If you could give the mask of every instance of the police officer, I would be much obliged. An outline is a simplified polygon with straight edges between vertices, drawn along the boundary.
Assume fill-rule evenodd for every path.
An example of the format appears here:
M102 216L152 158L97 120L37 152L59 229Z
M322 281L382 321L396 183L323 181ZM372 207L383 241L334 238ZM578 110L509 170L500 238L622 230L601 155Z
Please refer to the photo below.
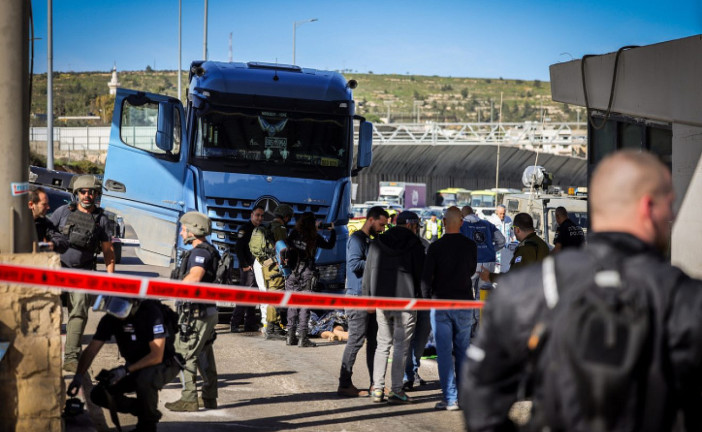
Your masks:
M585 238L583 229L572 221L568 216L567 210L564 207L560 206L555 209L555 216L558 226L554 238L554 247L553 252L558 252L563 249L572 248L577 248L583 245Z
M286 204L279 204L274 211L275 217L270 226L273 239L273 244L280 240L286 240L288 236L288 232L286 225L291 221L294 214L292 207ZM262 268L267 290L285 290L285 280L273 258L273 256L262 263ZM285 340L286 336L285 332L281 326L282 318L279 310L269 304L267 310L265 338L269 340Z
M512 259L510 263L510 272L527 266L534 263L542 261L545 257L549 255L549 250L548 246L541 238L536 235L533 224L533 219L528 213L520 213L515 216L512 226L515 236L519 242ZM488 269L483 269L480 276L481 280L485 282L496 282L501 273L490 273Z
M199 407L196 384L197 370L199 369L204 381L202 388L202 401L206 409L217 409L217 373L213 349L213 343L216 336L215 327L218 321L217 308L212 304L204 304L185 302L178 305L180 332L175 344L176 351L183 357L185 363L183 373L184 388L179 400L165 404L166 408L172 411L198 411ZM193 283L215 281L217 267L220 256L216 248L206 241L206 236L211 233L211 220L204 214L194 211L186 212L180 219L181 227L180 235L186 245L191 244L192 248L182 257L180 265L175 271L172 278Z
M138 418L136 431L154 431L161 416L157 409L159 391L176 376L180 368L174 357L173 337L162 311L164 306L154 299L141 301L116 297L108 297L103 300L101 295L95 305L96 310L103 308L107 312L101 319L92 340L80 357L74 377L68 388L67 395L74 396L78 393L85 373L104 344L114 336L121 356L125 359L125 364L100 374L105 377L104 383L94 387L90 397L95 404L115 411L132 414ZM136 398L126 397L125 393L136 392Z
M115 269L115 262L114 251L108 227L108 219L96 202L101 192L101 183L94 175L82 175L75 178L73 185L73 191L77 202L61 206L51 215L50 220L68 240L70 246L60 257L62 267L90 270L96 270L96 252L99 247L103 254L105 266L108 273L113 273ZM70 372L76 372L77 362L81 349L81 340L87 320L90 299L88 294L71 291L68 295L68 303L69 315L66 328L66 339L63 369Z
M260 204L251 211L250 221L243 225L238 232L238 237L236 245L236 254L238 259L240 270L240 285L247 287L253 287L259 289L254 274L253 266L255 259L249 248L249 243L253 230L262 224L265 209ZM257 306L251 306L237 305L233 312L230 324L231 332L236 333L240 331L238 326L243 323L244 327L243 331L247 332L258 331L259 326L255 316Z

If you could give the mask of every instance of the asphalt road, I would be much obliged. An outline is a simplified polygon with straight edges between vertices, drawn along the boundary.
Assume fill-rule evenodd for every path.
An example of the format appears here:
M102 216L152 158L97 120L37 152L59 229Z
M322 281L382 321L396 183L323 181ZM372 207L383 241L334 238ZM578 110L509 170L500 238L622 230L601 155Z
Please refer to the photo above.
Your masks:
M165 402L177 400L180 396L180 383L177 379L160 392L159 409L163 415L158 429L162 431L190 431L194 429L212 431L287 431L291 430L314 431L359 431L372 430L395 431L464 431L464 422L460 412L435 411L434 406L441 396L435 360L424 360L419 372L428 384L410 393L416 403L402 406L372 403L370 398L341 398L336 395L341 357L345 345L316 339L318 348L287 347L283 341L265 341L260 333L231 334L225 324L217 327L218 336L214 346L219 376L219 409L189 413L172 413L163 406ZM117 272L146 277L167 276L170 269L143 265L135 256L133 246L124 246L122 265L117 266ZM122 363L115 343L105 345L93 364L90 372L93 377L103 368L108 369ZM97 430L116 430L110 419L108 411L91 406L92 421ZM355 369L354 382L358 387L368 386L369 380L365 364L365 354L363 350L359 353ZM88 343L99 319L99 314L91 312L83 343ZM125 430L130 430L137 420L129 415L120 415L120 422ZM68 425L67 430L78 430Z

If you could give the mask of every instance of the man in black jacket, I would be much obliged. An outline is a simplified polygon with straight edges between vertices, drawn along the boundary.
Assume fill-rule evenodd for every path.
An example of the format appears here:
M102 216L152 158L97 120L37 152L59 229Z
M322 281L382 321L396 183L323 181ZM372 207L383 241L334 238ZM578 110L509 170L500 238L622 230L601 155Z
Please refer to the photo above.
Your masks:
M674 198L670 171L654 156L648 153L622 151L603 159L593 174L590 185L590 214L593 234L584 249L562 252L536 265L508 274L488 301L483 312L483 326L468 352L467 375L461 386L461 398L468 428L473 432L517 430L507 414L522 389L534 402L531 419L534 430L632 430L670 431L678 414L682 413L687 431L702 430L699 408L702 404L702 283L687 276L663 258L669 244ZM593 373L613 373L624 367L614 360L625 355L629 350L618 330L627 328L627 322L610 323L582 349L604 346L594 351L600 362L597 372L587 369L585 376L569 382L578 386L543 386L562 376L561 365L593 365L592 359L576 354L558 367L549 368L548 348L559 328L573 325L572 316L557 312L572 310L569 288L593 277L599 289L592 292L605 303L624 288L634 298L648 302L646 322L652 327L645 333L650 356L644 356L636 375L615 386L596 386L587 380ZM588 401L612 399L612 392L625 393L614 404L594 405ZM557 406L543 403L566 392L573 397ZM551 329L551 338L541 345L544 327ZM601 288L606 278L614 290ZM531 361L530 356L540 352L537 362ZM591 424L599 424L598 429L588 428ZM593 388L604 390L596 396ZM613 323L616 327L616 335L610 330Z
M461 234L460 230L463 220L461 212L458 207L452 206L446 212L444 223L446 233L443 237L429 246L425 262L422 280L422 294L424 298L467 300L474 300L471 277L477 265L477 246L474 241ZM457 372L461 370L471 338L471 330L475 322L475 315L471 309L460 309L456 310L431 310L430 317L437 353L438 368L443 400L436 404L435 409L454 411L459 409L458 403Z
M250 217L250 221L245 224L239 229L236 247L236 254L238 259L240 271L240 285L259 289L254 275L253 265L255 260L249 248L249 243L254 228L261 225L265 211L262 205L258 205L253 210ZM236 333L240 331L239 326L243 323L245 332L253 332L258 331L259 327L255 316L256 306L251 306L237 305L233 312L230 324L231 332Z
M421 288L421 280L424 258L424 248L417 234L419 230L419 217L412 211L404 211L397 217L397 225L384 233L371 242L363 276L362 289L364 295L384 297L416 298L420 296ZM384 400L385 377L390 348L394 348L391 371L391 391L388 397L388 402L394 404L404 404L413 402L404 392L402 386L408 349L414 333L416 315L415 311L396 311L376 309L376 317L378 325L377 347L374 359L373 374L373 402L380 402Z

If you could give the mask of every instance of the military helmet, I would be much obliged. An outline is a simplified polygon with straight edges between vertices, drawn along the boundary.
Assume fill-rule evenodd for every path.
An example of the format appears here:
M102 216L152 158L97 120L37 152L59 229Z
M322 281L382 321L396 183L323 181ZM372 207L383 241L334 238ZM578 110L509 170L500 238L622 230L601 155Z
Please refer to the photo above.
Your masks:
M185 226L187 230L196 236L205 236L210 234L211 230L211 221L209 217L202 213L195 211L191 211L184 214L180 219L180 223Z
M96 176L92 175L82 175L74 177L72 181L72 189L73 193L77 193L81 189L94 189L101 193L102 186L100 180Z
M288 217L292 218L294 213L292 207L286 204L279 204L274 211L275 216L283 218Z

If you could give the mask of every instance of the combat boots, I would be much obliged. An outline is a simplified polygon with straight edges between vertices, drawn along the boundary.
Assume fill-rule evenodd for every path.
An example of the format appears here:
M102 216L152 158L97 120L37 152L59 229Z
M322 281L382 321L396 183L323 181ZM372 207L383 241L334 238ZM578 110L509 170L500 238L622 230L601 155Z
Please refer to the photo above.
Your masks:
M298 343L298 339L296 333L296 326L289 326L287 330L287 336L286 345L291 346L297 345Z
M298 347L317 347L316 343L313 342L309 340L307 334L307 330L300 330L300 335L298 343Z
M285 334L281 327L277 323L273 322L268 322L266 326L266 331L264 336L266 340L286 340Z
M194 412L198 411L199 407L198 400L192 401L186 401L181 399L179 400L165 403L165 407L171 411L178 412Z

